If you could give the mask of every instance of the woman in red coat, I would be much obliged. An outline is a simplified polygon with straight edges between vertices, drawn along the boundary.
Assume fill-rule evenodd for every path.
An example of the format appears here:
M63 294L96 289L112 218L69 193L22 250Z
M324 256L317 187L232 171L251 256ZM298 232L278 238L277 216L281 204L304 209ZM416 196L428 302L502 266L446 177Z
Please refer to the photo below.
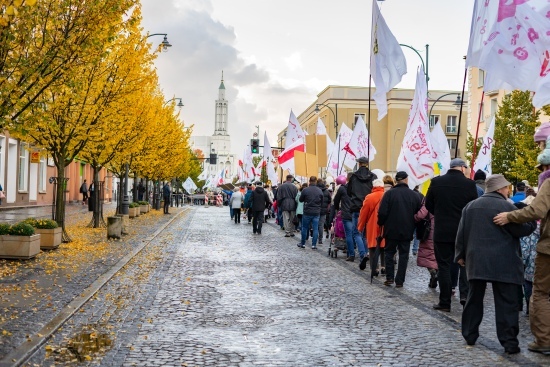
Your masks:
M361 232L365 231L370 261L374 261L374 255L376 247L376 238L381 232L381 228L377 225L378 217L378 211L381 200L384 193L384 182L380 179L373 180L373 188L370 194L367 195L364 200L360 212L358 222L358 231ZM382 274L385 274L384 251L385 243L383 239L380 245L380 270Z
M414 217L417 222L429 216L431 223L430 229L430 233L427 239L419 243L419 248L417 256L417 264L418 266L427 268L430 274L430 278L429 285L430 288L437 288L437 272L438 268L437 263L435 256L434 249L433 237L434 229L434 216L430 214L423 203L421 208Z

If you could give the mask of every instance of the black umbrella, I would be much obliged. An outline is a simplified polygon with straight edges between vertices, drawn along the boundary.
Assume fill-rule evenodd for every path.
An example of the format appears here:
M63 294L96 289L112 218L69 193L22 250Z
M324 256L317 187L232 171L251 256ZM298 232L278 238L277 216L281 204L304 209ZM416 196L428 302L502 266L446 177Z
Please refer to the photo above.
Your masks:
M378 264L378 260L380 256L380 253L381 243L383 239L382 231L382 227L379 227L379 233L377 237L376 238L376 245L374 254L372 258L371 259L371 285L374 276L378 276L378 272L377 270Z

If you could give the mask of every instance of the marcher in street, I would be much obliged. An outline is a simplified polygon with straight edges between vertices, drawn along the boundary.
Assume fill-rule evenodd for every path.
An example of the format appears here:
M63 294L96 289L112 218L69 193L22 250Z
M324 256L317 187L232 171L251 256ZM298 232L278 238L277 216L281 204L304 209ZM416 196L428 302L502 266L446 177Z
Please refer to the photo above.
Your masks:
M347 246L347 257L345 261L354 262L355 258L355 249L353 235L353 224L352 215L350 211L351 201L347 193L347 180L351 177L352 173L350 172L347 177L342 175L337 177L336 182L339 186L336 194L334 198L334 206L335 212L340 211L341 216L344 227L346 244Z
M533 292L529 307L529 321L535 340L527 346L530 351L545 353L550 353L550 303L549 299L550 291L550 222L550 184L547 179L550 175L550 123L543 123L536 131L534 137L535 141L543 151L537 158L538 163L543 171L539 176L538 184L539 189L537 194L529 206L519 210L500 213L494 218L494 222L499 225L504 225L510 222L521 223L542 219L540 226L541 230L540 239L537 244L537 255L535 261L535 270L533 280Z
M526 305L525 315L528 316L529 312L530 299L532 295L533 283L533 279L535 268L536 250L536 246L540 238L540 221L537 221L537 227L534 232L529 235L520 238L521 251L524 268L524 275L523 292ZM528 205L522 202L519 202L514 204L518 209L522 209Z
M520 352L517 336L519 332L518 306L518 292L523 282L523 266L520 249L519 238L531 234L536 227L536 222L529 222L522 225L516 224L507 224L504 228L493 224L493 219L497 213L504 211L511 211L516 208L506 200L509 192L509 182L500 174L490 175L486 180L486 193L481 197L467 204L463 210L456 239L456 247L455 260L460 266L465 267L470 288L467 300L462 315L462 334L468 345L474 345L479 336L479 326L483 318L484 302L484 297L488 281L492 284L495 306L495 313L497 336L506 353L513 354Z
M88 190L87 181L85 178L80 188L80 193L82 193L83 197L82 205L84 205L87 203L88 197Z
M360 212L357 229L361 232L365 232L366 236L371 268L374 261L380 265L382 274L385 274L385 255L384 251L385 245L385 240L383 239L380 244L380 250L379 254L380 258L380 262L374 257L377 244L376 239L381 233L382 228L378 224L378 212L382 198L384 194L384 183L382 179L375 179L373 182L373 189L365 198Z
M304 203L304 213L302 218L301 241L297 246L301 248L305 248L305 242L308 234L310 226L313 232L312 237L312 249L317 249L319 217L323 200L323 192L317 185L317 176L310 176L308 187L303 190L299 198L299 201Z
M170 182L166 182L163 187L163 197L164 205L163 210L164 208L164 214L169 214L170 199L171 193L171 189L169 183Z
M253 215L253 234L261 235L262 225L264 221L264 210L272 204L267 193L264 189L262 182L257 181L254 191L252 192L251 199L252 204L251 208Z
M428 237L423 241L419 241L419 245L417 257L417 266L427 268L430 275L430 280L428 284L430 288L437 288L437 274L438 268L435 256L433 239L434 227L434 216L428 212L425 206L425 200L423 200L421 209L415 214L414 219L418 222L427 218L430 222L430 231Z
M318 244L323 244L323 239L324 229L326 221L326 218L329 213L331 202L331 195L326 186L324 180L320 179L317 181L317 185L321 190L323 194L323 200L321 205L319 218L318 229L318 235L319 237Z
M518 182L516 185L516 192L511 198L511 200L515 203L522 201L526 198L526 187L524 183L522 182Z
M383 236L386 242L385 249L386 281L383 283L387 286L394 284L394 265L393 256L398 250L399 256L399 260L397 272L395 276L395 285L398 289L403 286L405 279L407 266L409 257L410 245L415 227L414 215L421 209L421 201L420 196L408 187L408 176L406 172L401 171L396 173L396 180L397 184L390 190L383 195L378 212L378 225L383 227Z
M440 291L439 302L432 307L437 310L448 311L451 307L452 290L451 277L451 266L454 261L455 245L456 236L463 208L471 201L476 199L478 195L475 182L467 178L469 170L465 162L458 157L450 161L450 169L446 174L433 179L427 193L425 205L428 210L434 217L434 246L438 269L438 280ZM460 297L460 303L464 306L468 293L468 284L465 272L460 268L460 281L459 285Z
M416 233L416 229L413 236L413 241L412 252L415 257L418 253L420 241L417 238ZM422 202L424 203L424 195L419 191L419 187L418 185L412 190L415 192L420 196Z
M252 184L248 184L246 193L244 197L244 206L248 222L248 225L252 223L253 216L252 205L252 199L251 201L252 196L253 188Z
M243 196L239 189L240 188L235 188L230 200L229 205L233 210L233 215L235 224L236 224L240 223L241 213L241 208L243 200Z
M303 183L299 189L298 190L295 200L297 205L296 208L295 217L292 224L293 228L292 229L298 231L296 232L301 232L301 226L303 214L304 203L299 201L299 196L300 198L301 193L308 185L307 183Z
M359 165L357 172L353 173L347 185L347 193L350 198L351 202L350 210L352 214L352 219L353 223L352 227L353 231L353 239L359 251L360 259L360 268L365 269L368 258L362 234L357 229L359 214L365 197L371 192L373 180L377 178L376 175L372 174L367 167L369 162L367 157L361 157L356 160Z
M295 199L298 192L298 190L292 182L294 178L292 175L286 175L286 182L284 183L278 188L276 197L278 210L282 211L285 234L285 238L286 237L294 236L294 229L292 225L296 210L296 203Z
M479 169L475 172L474 176L474 180L476 184L476 188L478 193L478 197L481 197L485 192L485 184L486 174L483 170Z

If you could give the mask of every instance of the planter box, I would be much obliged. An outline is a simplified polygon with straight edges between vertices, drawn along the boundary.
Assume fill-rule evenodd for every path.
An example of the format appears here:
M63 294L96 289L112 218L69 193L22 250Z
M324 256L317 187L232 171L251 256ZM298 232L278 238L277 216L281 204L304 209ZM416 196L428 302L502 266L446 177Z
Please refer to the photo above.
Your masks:
M148 205L141 205L139 206L140 214L144 214L148 212Z
M35 257L40 251L40 243L41 235L36 234L31 236L18 236L4 235L0 236L0 258L19 259L29 259Z
M59 227L54 229L35 229L35 233L40 235L41 238L40 243L40 249L44 249L49 250L57 248L61 244L62 240L62 229L63 228Z
M138 217L140 212L140 208L138 207L134 207L136 208L129 208L129 217L132 218Z

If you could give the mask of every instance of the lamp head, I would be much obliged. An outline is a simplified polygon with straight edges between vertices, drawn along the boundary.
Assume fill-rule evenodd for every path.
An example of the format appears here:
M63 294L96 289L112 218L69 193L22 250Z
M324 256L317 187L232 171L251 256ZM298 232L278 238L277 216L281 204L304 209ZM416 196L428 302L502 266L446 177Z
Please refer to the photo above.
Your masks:
M177 105L177 107L181 108L184 107L184 103L183 105L182 100L180 97L179 102Z
M453 104L455 107L456 105L457 110L461 108L462 104L462 100L460 95L458 95L456 100Z
M172 46L167 39L167 36L164 36L164 38L162 42L161 41L161 45L163 52L167 52L169 47L171 47Z
M317 115L320 113L319 105L317 103L314 111Z

